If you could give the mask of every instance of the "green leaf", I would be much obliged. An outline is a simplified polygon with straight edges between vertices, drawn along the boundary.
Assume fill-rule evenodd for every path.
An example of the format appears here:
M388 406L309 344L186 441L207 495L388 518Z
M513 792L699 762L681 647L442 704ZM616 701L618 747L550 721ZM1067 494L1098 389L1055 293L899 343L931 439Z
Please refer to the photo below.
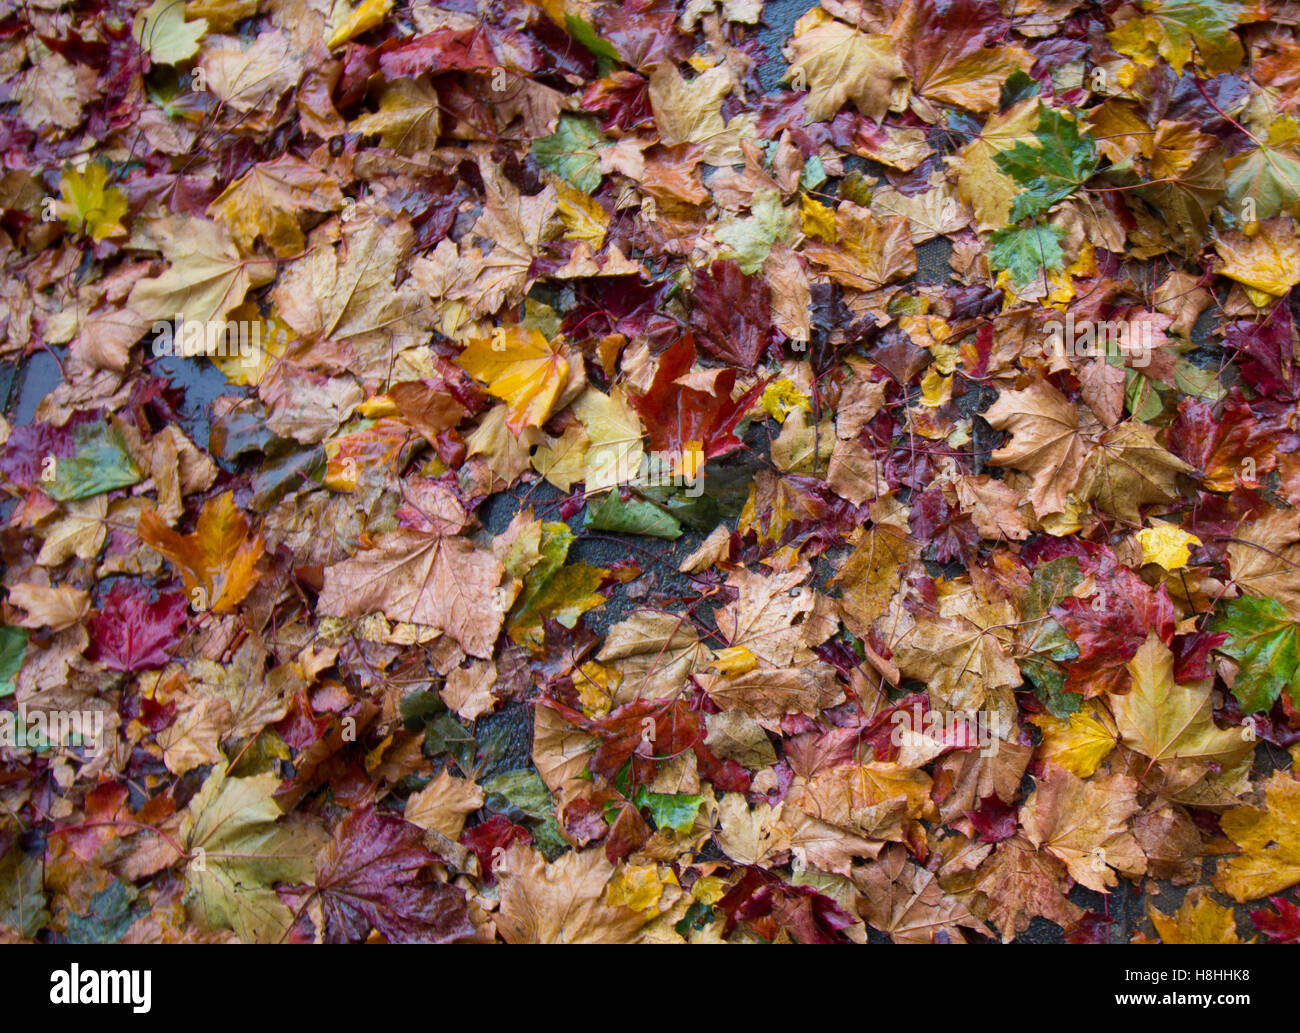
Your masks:
M1225 185L1234 215L1242 222L1248 222L1245 203L1248 199L1254 202L1254 219L1259 220L1270 219L1282 213L1300 216L1300 159L1294 154L1266 146L1262 146L1237 155L1225 162Z
M564 523L543 523L540 548L541 558L524 578L524 587L507 620L507 629L512 639L520 644L539 645L542 641L543 618L555 619L566 627L572 628L581 614L605 603L605 598L596 591L609 575L609 570L582 563L564 566L564 561L574 538L573 532Z
M533 141L532 152L539 165L559 175L573 186L590 195L599 187L601 180L600 161L597 151L611 142L600 130L594 118L562 113L555 133Z
M821 156L814 155L806 161L800 177L800 188L804 190L814 190L823 184L828 179Z
M644 535L671 540L681 537L682 527L678 521L651 502L635 499L623 500L618 491L614 490L605 495L597 505L589 502L584 519L584 526L598 530Z
M1099 153L1091 137L1080 134L1078 124L1056 109L1039 103L1039 121L1034 133L1037 146L1021 140L1014 146L993 155L998 168L1025 189L1015 199L1009 216L1014 223L1041 213L1078 190L1096 171L1099 163Z
M534 843L549 862L567 850L569 846L560 833L554 813L554 802L550 791L535 768L527 768L496 775L481 783L485 793L485 809L517 821L521 814L537 824L532 827Z
M16 842L0 860L0 926L7 927L30 939L50 921L46 895L43 888L43 866L40 856L25 854Z
M203 18L192 22L185 22L185 5L183 0L156 0L148 9L138 14L134 23L133 37L149 55L154 64L177 64L194 56L198 50L198 41L207 32L208 24Z
M1004 111L1023 100L1040 95L1042 87L1039 82L1020 69L1015 69L1002 86L999 103L999 110Z
M1065 671L1060 664L1077 658L1079 651L1064 629L1050 614L1051 609L1069 595L1084 580L1075 557L1062 557L1036 566L1023 604L1024 628L1024 645L1029 652L1020 662L1021 670L1035 686L1036 694L1053 716L1064 719L1079 709L1083 699L1078 693L1063 691Z
M12 695L15 690L15 679L22 666L28 641L29 633L27 629L4 626L0 628L0 698Z
M775 190L761 190L755 192L750 218L726 217L715 228L714 237L729 248L721 256L736 259L744 273L752 275L758 272L775 242L788 240L791 235L791 213L782 206L779 192Z
M106 888L93 896L86 915L69 914L67 921L67 939L70 944L116 944L126 933L136 918L132 905L137 891L115 878Z
M1231 71L1241 64L1245 56L1240 40L1234 30L1241 21L1250 19L1239 0L1142 0L1143 17L1132 17L1107 35L1119 53L1131 56L1147 53L1150 43L1154 42L1160 55L1178 72L1197 55L1204 70L1213 75Z
M292 924L293 915L271 887L276 882L304 883L312 880L315 856L328 837L320 826L307 822L287 823L279 820L283 815L273 796L283 780L275 773L238 779L228 777L224 760L213 767L206 781L192 800L179 833L190 859L185 873L186 899L196 915L210 928L231 928L245 942L279 942Z
M1125 406L1135 419L1149 422L1163 411L1164 401L1157 389L1155 381L1135 371L1126 370Z
M449 712L444 711L426 723L423 751L432 758L448 752L454 758L463 771L471 770L478 747L477 739Z
M1060 245L1062 231L1051 225L1024 227L1010 227L995 231L992 235L993 244L988 253L989 267L996 271L1007 270L1017 286L1025 286L1031 283L1045 271L1058 271L1063 268L1064 258Z
M688 831L693 825L703 801L703 796L687 794L665 794L650 792L643 786L638 788L632 802L639 808L645 807L650 810L657 828L669 828L679 833Z
M593 55L617 62L622 61L617 51L610 43L599 36L593 26L582 18L575 15L566 13L565 18L566 32L590 51Z
M1284 607L1273 599L1243 596L1228 602L1212 628L1213 632L1228 632L1228 640L1218 647L1218 651L1236 660L1240 668L1232 688L1232 692L1246 714L1269 710L1285 688L1290 687L1294 696L1300 685L1300 626L1290 619Z
M46 494L61 502L75 501L138 483L143 477L129 455L123 436L117 428L102 422L80 425L74 431L75 452L73 456L57 459L55 480L44 488Z

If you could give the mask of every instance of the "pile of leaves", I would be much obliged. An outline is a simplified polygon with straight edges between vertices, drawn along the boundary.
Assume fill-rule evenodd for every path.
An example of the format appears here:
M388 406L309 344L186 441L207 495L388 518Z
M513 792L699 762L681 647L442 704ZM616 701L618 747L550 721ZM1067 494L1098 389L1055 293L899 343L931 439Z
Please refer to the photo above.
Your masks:
M35 715L83 717L70 735L0 742L0 927L7 938L76 941L1008 941L1045 921L1070 941L1297 942L1300 864L1300 448L1297 314L1300 310L1300 9L1279 0L823 0L778 37L757 0L340 0L3 0L0 39L0 356L54 355L63 376L29 420L0 427L4 506L0 716L21 732ZM1147 895L1138 926L1117 928L1108 901L1124 879ZM1118 326L1130 347L1086 346ZM185 393L218 379L216 399Z

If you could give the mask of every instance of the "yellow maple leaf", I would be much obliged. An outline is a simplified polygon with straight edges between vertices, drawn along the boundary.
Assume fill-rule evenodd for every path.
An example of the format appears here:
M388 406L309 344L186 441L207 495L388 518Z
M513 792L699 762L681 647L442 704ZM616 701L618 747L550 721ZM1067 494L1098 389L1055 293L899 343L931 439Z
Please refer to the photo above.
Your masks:
M1173 675L1173 654L1153 630L1127 666L1133 678L1133 689L1125 695L1111 697L1110 705L1125 745L1155 761L1192 760L1216 764L1226 771L1252 752L1254 742L1244 737L1241 728L1221 729L1214 724L1210 685L1206 682L1186 686L1176 684Z
M1038 726L1043 735L1043 741L1037 750L1040 756L1082 778L1092 775L1105 757L1109 755L1119 741L1119 733L1108 713L1094 702L1088 702L1065 721L1046 713L1031 716L1029 720Z
M127 231L120 221L127 213L128 207L126 195L120 188L108 185L108 169L103 163L96 161L87 164L83 171L67 168L60 179L60 199L54 202L53 210L72 232L85 232L96 242L112 237L125 236Z
M256 566L264 551L261 535L249 539L249 524L243 513L235 506L233 493L228 492L204 504L194 532L183 536L167 527L154 510L147 510L141 515L138 530L141 540L159 552L181 572L192 605L199 610L210 610L215 613L230 613L243 600L260 578Z
M1148 902L1148 913L1162 944L1234 944L1242 942L1238 937L1235 916L1230 909L1199 893L1194 889L1188 893L1176 913L1171 916L1161 912Z
M1221 274L1242 284L1250 300L1259 308L1286 294L1300 279L1300 244L1292 221L1285 216L1260 222L1257 234L1250 236L1235 230L1216 239L1215 246L1224 263L1219 270Z
M551 180L556 192L557 202L556 213L566 228L562 240L586 240L594 249L599 249L603 244L609 224L609 215L600 202L578 190L557 176Z
M508 404L507 425L516 438L527 427L541 426L551 414L569 379L569 364L561 348L551 342L538 330L517 326L495 328L490 338L473 338L456 361L462 368L487 385L490 393Z
M1265 808L1251 806L1235 807L1221 817L1222 830L1242 851L1239 855L1220 863L1214 877L1214 886L1240 902L1256 899L1285 889L1300 882L1300 781L1281 772L1275 772L1264 786Z
M626 906L637 912L657 912L665 889L670 886L675 887L679 885L671 869L666 866L660 867L654 864L640 865L628 864L616 873L608 884L607 899L610 906Z
M393 6L394 0L366 0L342 17L326 44L328 48L333 49L382 23Z
M1156 563L1168 571L1179 570L1188 564L1192 545L1202 545L1200 539L1171 524L1161 523L1154 527L1141 529L1136 535L1142 547L1142 564Z

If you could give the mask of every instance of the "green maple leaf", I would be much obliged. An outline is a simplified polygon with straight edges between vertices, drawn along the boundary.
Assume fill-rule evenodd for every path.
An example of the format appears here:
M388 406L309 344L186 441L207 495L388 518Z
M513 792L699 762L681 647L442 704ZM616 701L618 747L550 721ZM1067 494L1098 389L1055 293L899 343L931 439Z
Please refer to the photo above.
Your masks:
M1235 213L1245 222L1251 221L1243 213L1243 205L1248 199L1254 201L1254 219L1259 220L1270 219L1284 212L1293 215L1300 214L1300 158L1293 153L1266 146L1262 146L1232 157L1224 165L1226 173L1225 185Z
M632 802L639 808L648 807L658 828L670 828L679 833L689 831L693 825L704 799L702 795L680 794L666 794L651 792L643 786L638 788Z
M198 41L207 32L208 22L203 18L190 23L185 21L185 6L183 0L156 0L149 8L137 15L134 25L133 36L155 64L176 64L192 58L198 50Z
M1050 614L1051 608L1068 597L1083 580L1076 558L1068 556L1037 565L1022 607L1025 622L1020 639L1029 652L1020 662L1021 670L1035 686L1037 696L1055 717L1065 720L1080 707L1083 698L1077 693L1063 690L1066 675L1062 663L1078 658L1079 650L1063 628Z
M543 618L552 618L566 627L573 627L581 614L604 603L605 599L597 590L609 574L608 570L580 562L563 566L574 537L573 533L564 523L543 523L540 548L541 558L524 578L524 586L507 622L507 629L512 639L521 644L540 645L543 639Z
M1300 627L1291 619L1283 606L1273 599L1243 596L1228 602L1211 630L1228 633L1228 640L1218 647L1218 651L1236 660L1240 667L1231 691L1247 714L1269 710L1286 687L1294 692L1300 685Z
M1241 64L1245 56L1240 40L1234 31L1239 22L1258 20L1259 15L1235 0L1141 0L1142 16L1130 18L1107 35L1117 51L1128 56L1148 55L1152 45L1177 73L1192 60L1193 52L1199 55L1202 67L1212 75L1232 71Z
M313 875L313 859L327 837L315 823L288 824L280 820L282 812L273 797L282 780L275 774L229 779L225 760L214 766L200 790L191 801L179 833L190 859L185 874L186 900L206 927L233 929L243 942L277 942L285 937L294 916L271 887L276 882L307 883Z
M1011 227L992 233L993 244L988 253L989 266L996 271L1007 270L1018 287L1029 284L1045 270L1058 271L1063 268L1064 256L1060 246L1062 231L1053 226L1032 226L1027 228Z
M593 193L599 186L602 176L598 151L611 142L598 128L595 119L565 113L561 115L555 133L534 141L532 152L539 165L559 175L573 186L587 194Z
M121 431L112 425L99 422L78 426L74 431L75 455L57 460L55 480L44 487L46 494L61 502L75 501L138 483L143 478L130 455Z
M999 169L1025 189L1015 198L1010 215L1013 222L1041 213L1078 190L1096 171L1100 155L1092 138L1080 134L1077 123L1054 108L1040 104L1038 123L1034 133L1036 144L1021 141L994 156Z

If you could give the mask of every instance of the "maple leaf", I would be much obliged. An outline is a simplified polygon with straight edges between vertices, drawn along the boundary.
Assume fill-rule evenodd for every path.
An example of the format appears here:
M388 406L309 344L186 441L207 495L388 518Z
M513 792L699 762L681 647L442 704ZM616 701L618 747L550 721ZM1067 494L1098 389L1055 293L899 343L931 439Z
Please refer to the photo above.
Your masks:
M1190 472L1193 468L1171 453L1158 442L1155 428L1135 421L1126 421L1100 435L1081 473L1077 487L1078 497L1095 501L1101 509L1130 524L1141 524L1140 504L1172 502L1179 497L1175 481L1177 474Z
M212 928L232 928L243 942L278 942L286 936L294 916L271 888L273 882L301 882L310 877L313 859L326 836L317 824L306 822L287 823L272 796L281 782L278 776L270 774L239 778L230 777L225 760L217 762L191 802L180 827L180 841L191 858L185 872L186 893L202 922Z
M1277 463L1268 435L1259 427L1250 407L1235 388L1215 407L1198 398L1186 398L1179 403L1178 414L1169 433L1170 448L1200 473L1206 488L1218 492L1231 492L1239 479L1249 482L1252 469L1256 477L1275 468Z
M599 187L602 176L599 149L612 142L596 127L594 119L566 113L561 113L555 133L535 140L532 145L532 153L539 165L556 173L584 194L591 194Z
M1142 547L1142 564L1154 563L1171 572L1185 568L1189 563L1192 547L1203 545L1199 538L1184 531L1171 524L1161 523L1154 527L1144 528L1138 532L1137 537Z
M904 852L894 849L855 873L855 883L862 890L864 920L887 933L895 943L966 942L960 929L965 928L980 932L984 931L983 923L972 912L966 900L945 891L934 874L908 861Z
M935 586L938 597L937 615L916 617L898 609L878 623L889 629L889 643L900 672L926 681L936 698L952 709L975 711L993 705L997 697L1021 683L1020 670L1012 654L1016 614L1007 600L981 586L958 582L944 582Z
M1271 509L1266 511L1256 519L1244 523L1236 528L1228 546L1228 566L1234 584L1249 595L1274 600L1279 603L1294 617L1300 613L1300 511Z
M814 604L813 591L804 585L811 573L808 564L801 562L790 570L765 577L739 569L728 578L728 586L737 592L736 600L716 612L715 617L719 630L730 648L743 648L772 666L783 667L792 663L797 649L805 643L805 629L795 623L810 618Z
M1178 72L1196 56L1209 75L1230 71L1240 65L1244 55L1240 41L1233 30L1240 22L1254 20L1256 16L1248 4L1225 0L1143 0L1139 8L1129 8L1129 16L1107 35L1117 51L1149 64L1153 47Z
M1212 625L1213 631L1226 633L1227 638L1215 648L1238 662L1240 669L1232 684L1232 693L1247 714L1268 711L1284 690L1289 690L1293 698L1300 694L1300 627L1277 601L1267 598L1242 597L1226 602L1222 612Z
M453 839L459 838L464 828L466 817L483 806L485 795L472 779L455 778L445 768L428 786L408 798L404 813L405 820L424 829L433 829Z
M1296 904L1281 897L1271 897L1270 902L1276 910L1271 911L1263 907L1251 912L1251 919L1256 928L1268 936L1271 943L1293 943L1300 942L1300 908Z
M326 943L362 942L373 928L390 943L456 943L477 938L463 891L444 882L422 879L422 872L437 860L424 846L420 827L399 817L379 812L368 802L341 821L316 860L314 889L320 898Z
M985 0L954 0L940 16L935 0L907 0L899 8L887 35L899 43L900 58L913 90L913 110L928 121L935 121L933 108L918 109L916 97L940 104L955 104L977 113L996 110L1005 80L1016 70L1029 71L1031 57L1018 47L991 45L1003 35L1004 23L996 7Z
M377 135L384 144L403 154L414 154L436 146L441 128L441 114L437 92L423 80L403 78L387 85L380 94L378 111L363 116L352 123L351 130L364 135Z
M474 338L455 361L473 376L487 384L490 393L508 403L507 425L516 436L526 427L539 426L546 421L570 382L570 364L564 347L551 342L539 330L517 326L496 329L491 338Z
M1073 879L1103 894L1118 883L1113 868L1127 875L1139 875L1146 871L1146 858L1127 824L1139 809L1136 781L1120 774L1108 777L1097 776L1085 781L1063 768L1048 764L1019 814L1026 839L1035 846L1044 848L1063 861Z
M989 918L1006 940L1027 930L1033 917L1041 916L1068 928L1080 919L1084 912L1065 897L1065 867L1048 853L1036 850L1022 837L1018 835L997 844L994 851L979 869L977 887L989 897Z
M1230 157L1224 164L1225 185L1229 199L1240 209L1246 199L1253 201L1256 218L1268 220L1282 214L1300 217L1300 156L1293 151L1262 144Z
M1037 124L1032 137L1034 145L1022 139L995 154L994 159L1000 171L1009 176L1022 188L1013 201L1009 218L1014 222L1041 214L1053 205L1074 193L1096 172L1100 156L1091 137L1080 135L1078 125L1055 108L1040 104Z
M1172 917L1155 908L1151 902L1147 903L1148 914L1161 942L1167 944L1234 944L1242 942L1238 936L1236 920L1232 910L1217 903L1207 896L1198 894L1193 891L1183 901Z
M395 356L423 340L432 321L424 298L412 287L395 288L393 283L411 242L411 230L405 222L387 226L368 220L351 224L344 234L342 254L331 247L316 247L290 265L270 293L280 316L301 340L294 349L305 353L309 363L330 370L348 369L376 380L388 379Z
M230 613L244 599L260 578L256 566L264 551L263 541L260 535L250 540L248 523L243 513L235 506L232 492L228 492L204 504L193 534L182 535L167 527L154 510L147 510L141 515L138 530L141 541L160 552L181 572L187 594L198 609L209 609L216 613Z
M207 214L224 222L239 248L250 251L259 235L280 258L298 255L305 249L305 241L298 220L298 211L328 212L343 206L343 197L336 181L313 166L290 155L283 155L275 160L256 164L242 177L231 184L208 206Z
M363 0L353 8L348 5L335 10L334 19L336 26L326 42L328 48L333 49L342 45L349 40L381 24L393 6L394 0Z
M551 865L532 848L517 844L510 847L501 858L496 872L501 885L497 928L507 943L634 943L646 917L628 907L608 904L602 897L615 869L600 849L567 852Z
M896 593L909 566L920 558L920 544L900 530L884 523L869 529L835 576L832 586L841 588L840 610L846 625L858 637L866 637L870 625L888 611L890 601Z
M490 659L493 645L504 619L503 601L497 590L505 570L491 553L476 549L466 538L399 529L378 537L374 548L363 550L350 559L325 568L323 588L318 605L321 613L354 617L378 611L393 620L434 627L455 640L468 655Z
M1239 902L1257 899L1300 882L1300 844L1297 840L1297 830L1300 826L1300 782L1282 772L1275 772L1263 785L1264 807L1245 806L1233 808L1222 815L1220 824L1224 832L1237 846L1241 853L1220 863L1213 879L1215 886Z
M660 141L670 147L687 144L700 144L700 158L710 164L719 165L732 164L742 159L735 132L728 128L722 112L723 99L731 92L733 84L730 72L724 67L711 68L687 82L672 63L659 63L650 73L648 95Z
M731 397L736 377L735 369L724 370L713 380L712 391L705 392L680 381L690 371L695 359L694 335L687 333L660 356L654 378L647 392L630 400L645 423L652 448L681 456L688 451L701 450L707 458L719 457L741 446L734 432L741 419L762 394L765 383L757 384L737 400Z
M245 259L223 227L207 220L170 216L149 225L149 233L159 244L171 265L160 277L138 281L131 290L127 304L146 321L172 321L178 317L203 324L215 323L225 319L230 310L242 303L248 291L273 279L276 271L270 262L259 259Z
M108 186L109 169L104 163L96 161L87 164L83 171L67 168L60 179L60 199L54 204L54 210L72 232L86 232L96 242L118 236L125 236L127 231L120 221L128 212L128 202L125 193L117 186Z
M1108 712L1091 702L1075 712L1066 721L1046 713L1029 718L1042 732L1043 740L1037 751L1044 761L1061 768L1081 778L1089 778L1119 743L1120 735Z
M1025 287L1046 273L1060 271L1064 264L1064 256L1060 244L1062 234L1059 228L1049 225L1044 226L1012 227L996 230L992 235L993 245L988 252L988 261L992 270L1008 272L1016 286Z
M1065 510L1067 493L1073 489L1088 457L1087 433L1092 425L1086 410L1082 413L1053 386L1040 378L1024 390L1004 391L983 416L994 429L1011 431L1011 440L992 454L991 461L997 465L1012 466L1032 475L1033 483L1029 496L1038 517Z
M1153 631L1128 664L1134 685L1126 695L1110 697L1110 706L1124 744L1156 762L1188 759L1231 767L1253 752L1253 741L1237 729L1220 729L1213 722L1209 685L1179 685L1174 682L1172 653Z
M764 278L744 276L736 262L728 260L714 261L710 272L697 275L693 297L691 323L698 336L701 347L729 364L745 369L753 369L771 337L771 291Z
M583 474L588 492L596 492L612 487L638 476L643 456L641 421L625 390L615 386L607 396L590 387L573 402L572 411L585 427L588 442L583 458Z
M813 239L805 242L802 251L809 261L825 268L828 276L837 282L864 291L876 290L895 280L911 275L917 268L908 220L900 217L877 219L869 210L844 200L836 209L836 243L832 245Z
M92 643L88 656L111 670L134 671L163 666L170 659L172 649L181 641L177 631L186 622L185 597L180 593L160 593L155 601L148 588L139 582L116 581L106 595L98 615L89 621Z
M1260 307L1285 294L1300 281L1300 244L1292 221L1284 216L1259 223L1258 232L1250 236L1235 230L1215 240L1215 248L1223 260L1219 270L1221 274L1242 284L1251 300Z
M155 0L151 6L137 15L133 26L133 38L149 55L151 60L158 64L176 64L191 58L198 50L198 41L207 32L208 24L203 18L193 22L185 21L186 10L184 4L165 0Z
M889 35L871 34L833 19L824 19L793 39L789 45L793 57L787 77L796 77L807 85L809 91L805 109L809 122L824 121L833 117L847 100L852 100L862 114L879 122L888 111L897 80L906 81L906 75Z

